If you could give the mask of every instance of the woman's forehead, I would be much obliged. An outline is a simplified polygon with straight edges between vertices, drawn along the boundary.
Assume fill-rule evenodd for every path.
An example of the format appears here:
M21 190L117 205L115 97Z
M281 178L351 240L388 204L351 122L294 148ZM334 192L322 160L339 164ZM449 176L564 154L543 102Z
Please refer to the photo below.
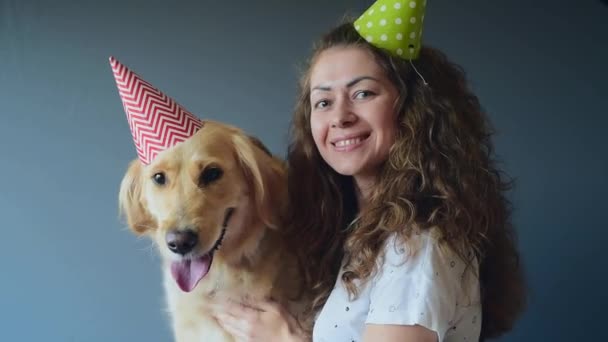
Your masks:
M355 78L365 76L376 79L380 79L384 77L384 73L376 61L371 52L361 47L352 46L350 47L337 47L328 49L320 53L311 69L310 78L311 88L318 87L328 87L346 84Z

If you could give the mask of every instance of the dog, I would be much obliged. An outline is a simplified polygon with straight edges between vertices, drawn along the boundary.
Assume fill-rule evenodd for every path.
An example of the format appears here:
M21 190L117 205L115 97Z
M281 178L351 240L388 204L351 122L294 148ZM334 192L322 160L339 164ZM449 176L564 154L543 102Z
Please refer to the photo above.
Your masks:
M119 198L120 211L134 234L151 237L160 251L166 296L176 342L205 341L233 341L211 316L210 302L218 293L232 298L271 297L292 307L300 284L295 257L288 246L280 225L286 208L287 194L286 166L282 160L272 155L258 139L249 136L236 127L213 121L206 121L201 129L185 141L159 153L148 166L137 160L132 161L120 185Z

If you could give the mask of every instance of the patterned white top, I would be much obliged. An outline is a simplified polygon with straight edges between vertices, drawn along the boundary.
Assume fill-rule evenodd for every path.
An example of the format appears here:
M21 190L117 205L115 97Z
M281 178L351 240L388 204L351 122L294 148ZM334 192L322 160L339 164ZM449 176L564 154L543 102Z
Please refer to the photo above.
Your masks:
M364 329L366 324L411 325L420 325L437 333L439 342L446 341L478 341L481 327L481 314L480 289L477 274L477 260L473 257L472 266L465 271L465 263L446 246L439 244L434 232L424 232L409 239L406 245L397 242L395 235L388 239L384 249L385 256L379 263L378 272L361 288L358 298L350 300L341 280L342 271L326 303L318 316L314 326L313 342L346 342L361 341Z

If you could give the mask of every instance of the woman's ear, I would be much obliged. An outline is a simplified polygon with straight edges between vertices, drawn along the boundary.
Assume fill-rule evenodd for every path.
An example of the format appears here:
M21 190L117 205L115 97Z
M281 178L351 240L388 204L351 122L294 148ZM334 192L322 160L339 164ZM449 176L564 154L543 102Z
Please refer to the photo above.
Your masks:
M236 153L247 180L253 190L256 210L261 220L269 227L274 228L278 228L281 223L282 215L286 207L287 193L287 189L286 170L284 162L273 156L263 144L256 138L248 137L237 133L233 138Z
M138 235L144 234L156 227L154 221L148 213L142 200L142 174L143 166L138 159L131 162L127 171L120 185L119 198L119 210L122 215L126 217L128 226Z

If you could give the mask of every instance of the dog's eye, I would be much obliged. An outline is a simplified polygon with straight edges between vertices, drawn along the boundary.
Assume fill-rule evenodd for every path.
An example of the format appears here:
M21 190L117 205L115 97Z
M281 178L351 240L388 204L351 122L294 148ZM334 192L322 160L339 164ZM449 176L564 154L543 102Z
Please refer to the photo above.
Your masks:
M207 167L200 176L199 183L201 186L205 186L219 179L223 174L223 170L218 167Z
M165 185L166 181L166 178L164 173L161 172L159 173L154 174L152 178L154 182L158 185Z

